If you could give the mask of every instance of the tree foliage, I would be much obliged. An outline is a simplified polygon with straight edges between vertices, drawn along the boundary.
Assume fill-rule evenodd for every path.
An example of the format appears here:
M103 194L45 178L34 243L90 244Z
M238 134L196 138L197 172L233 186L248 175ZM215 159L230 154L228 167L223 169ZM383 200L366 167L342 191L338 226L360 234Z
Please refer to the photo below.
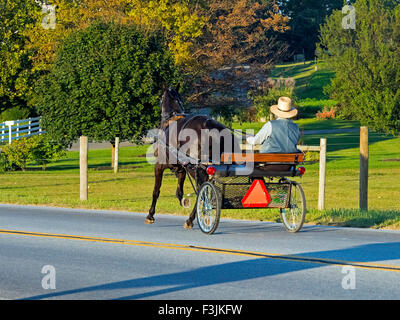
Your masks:
M331 14L333 10L341 9L346 1L342 0L282 0L279 1L281 10L284 15L290 18L288 25L291 29L281 37L286 42L289 44L289 57L293 54L304 54L306 59L313 59L315 56L316 44L318 41L320 25L325 21L325 18Z
M85 29L94 22L100 20L104 22L115 22L123 24L130 24L134 22L127 14L130 0L51 0L51 5L55 7L56 24L54 29L43 29L42 22L47 13L42 13L39 19L36 19L35 26L27 32L28 40L26 44L27 48L32 49L35 53L33 57L35 69L42 72L46 72L50 70L55 60L57 49L62 43L72 32ZM40 1L45 4L45 1L38 0L36 6L40 8Z
M34 75L31 57L33 53L24 46L27 39L26 32L34 27L35 22L40 15L40 11L36 4L33 0L0 0L0 10L1 14L0 27L0 112L13 107L26 107L28 102L27 97L32 90Z
M159 118L159 99L163 83L172 83L178 79L171 54L163 47L160 36L152 35L144 36L137 28L111 23L107 24L99 22L84 30L73 33L65 40L57 56L54 66L49 74L43 77L37 90L37 103L40 114L43 115L43 127L53 139L62 139L65 144L70 144L83 134L95 141L113 141L117 135L122 140L137 138L154 125Z
M173 52L176 64L190 69L195 61L192 55L192 51L195 39L202 35L204 25L207 19L205 16L200 16L196 7L191 0L154 0L150 1L146 0L131 0L130 7L129 16L134 18L135 22L143 27L147 31L161 30L162 31L170 49Z
M335 77L327 89L330 93L333 99L339 102L339 111L342 117L361 120L362 123L376 130L380 130L389 133L400 133L400 6L399 1L391 0L358 0L354 5L356 12L356 30L343 30L342 23L343 16L341 11L334 12L327 20L321 29L321 42L319 47L330 66L335 72Z
M285 49L284 45L276 40L277 34L284 32L288 29L287 25L288 19L280 14L279 8L275 1L262 2L253 0L240 0L236 1L224 0L206 0L202 15L207 17L203 34L196 43L194 54L196 58L198 72L195 76L195 84L188 100L195 106L226 106L245 103L233 93L238 93L246 98L246 92L251 84L259 78L265 78L273 64L280 58Z

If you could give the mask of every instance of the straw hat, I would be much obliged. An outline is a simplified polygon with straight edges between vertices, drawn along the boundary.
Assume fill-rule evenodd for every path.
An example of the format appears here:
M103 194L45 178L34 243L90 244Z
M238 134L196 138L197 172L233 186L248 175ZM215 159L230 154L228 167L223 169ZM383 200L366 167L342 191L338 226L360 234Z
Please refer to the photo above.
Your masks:
M296 116L298 112L298 110L297 109L292 107L291 104L291 99L287 97L280 97L278 101L278 104L276 105L271 106L270 111L278 117L281 118L292 118Z

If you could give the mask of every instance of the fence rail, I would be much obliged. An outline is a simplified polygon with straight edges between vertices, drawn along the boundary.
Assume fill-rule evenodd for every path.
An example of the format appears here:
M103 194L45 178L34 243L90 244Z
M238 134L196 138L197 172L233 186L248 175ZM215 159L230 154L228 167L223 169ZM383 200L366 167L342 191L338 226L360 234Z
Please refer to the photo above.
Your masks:
M1 132L0 137L0 143L8 142L10 145L13 140L17 140L23 137L28 137L45 133L41 128L40 123L41 117L34 118L30 118L21 120L17 120L7 121L0 123L0 128Z
M326 178L326 162L327 142L326 138L320 138L320 146L311 146L297 145L298 149L303 152L320 152L319 169L319 181L318 202L318 210L325 210L325 200ZM249 145L246 143L242 143L241 146L242 151L246 151L250 150L257 151L260 149L260 145L255 146Z

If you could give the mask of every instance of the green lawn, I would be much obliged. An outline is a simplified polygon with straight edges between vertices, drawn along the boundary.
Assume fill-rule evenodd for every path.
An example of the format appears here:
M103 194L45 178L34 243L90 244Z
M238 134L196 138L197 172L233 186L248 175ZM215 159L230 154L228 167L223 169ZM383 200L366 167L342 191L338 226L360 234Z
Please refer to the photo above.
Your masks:
M147 162L145 155L148 150L148 146L120 148L121 171L115 175L109 167L111 150L90 150L89 155L89 201L83 203L79 199L79 152L68 152L66 158L49 164L47 171L41 171L39 165L31 164L27 172L9 172L2 174L2 182L0 188L0 202L5 203L31 204L100 209L112 209L146 213L150 206L154 180L152 165ZM400 158L400 138L376 136L370 146L369 205L371 211L367 213L358 211L358 178L359 158L357 145L358 137L356 133L347 136L328 134L327 176L326 193L326 211L317 211L318 183L319 163L309 163L305 165L307 171L303 178L296 178L301 182L306 194L308 211L307 222L314 223L371 227L389 227L396 228L400 226L400 183L398 179L400 172L399 162L387 160ZM174 175L168 171L165 175L157 208L157 212L188 215L190 210L180 207L175 195L177 181ZM224 210L222 216L243 219L255 219L273 221L279 221L279 212L275 210ZM187 180L184 192L190 193L194 204L195 197ZM309 136L310 142L319 137ZM328 150L331 143L332 151Z
M293 63L278 65L272 70L271 76L273 79L286 78L293 78L296 82L294 93L296 98L296 103L299 108L301 117L314 118L316 113L321 110L326 106L331 107L336 105L335 101L330 100L328 95L324 93L324 87L328 85L335 74L328 69L324 62L315 63L314 61L309 61L304 63Z

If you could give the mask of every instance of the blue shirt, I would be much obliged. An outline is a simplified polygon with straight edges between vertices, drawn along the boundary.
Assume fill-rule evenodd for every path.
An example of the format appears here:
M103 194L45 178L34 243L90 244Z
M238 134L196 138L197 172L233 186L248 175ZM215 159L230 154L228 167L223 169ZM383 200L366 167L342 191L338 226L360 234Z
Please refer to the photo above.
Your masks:
M260 153L297 153L302 151L297 149L297 144L300 138L300 131L297 125L291 119L277 118L279 119L267 122L257 134L255 137L248 137L247 142L254 145L257 144L261 144Z

